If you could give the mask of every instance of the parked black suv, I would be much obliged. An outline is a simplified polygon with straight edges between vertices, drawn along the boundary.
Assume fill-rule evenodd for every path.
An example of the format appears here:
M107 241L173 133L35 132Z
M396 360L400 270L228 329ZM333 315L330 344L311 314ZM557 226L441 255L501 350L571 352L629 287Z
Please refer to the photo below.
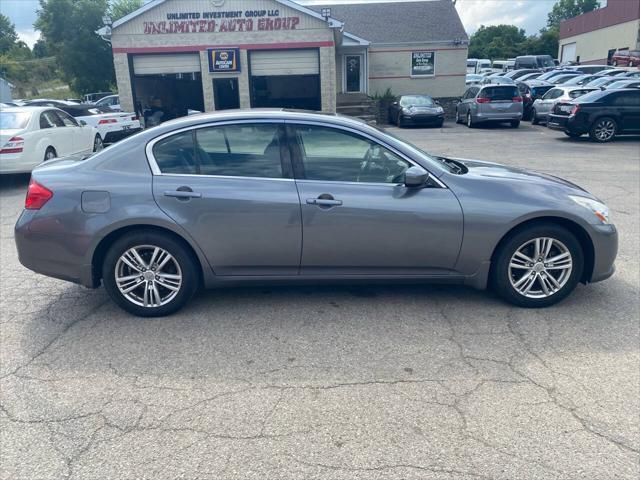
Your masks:
M593 141L604 143L613 140L616 135L629 134L640 134L640 89L617 89L613 90L594 91L569 102L560 102L556 104L550 116L547 124L549 128L562 131L569 136L575 138L587 133Z

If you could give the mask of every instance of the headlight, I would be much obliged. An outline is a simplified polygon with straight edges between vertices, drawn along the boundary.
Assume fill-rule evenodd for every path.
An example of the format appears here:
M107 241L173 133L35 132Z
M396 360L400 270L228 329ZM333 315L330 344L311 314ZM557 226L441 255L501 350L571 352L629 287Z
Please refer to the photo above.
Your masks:
M604 224L609 224L609 210L607 206L603 203L599 201L590 198L579 196L574 196L570 195L569 197L576 203L592 211L593 214Z
M403 113L408 115L409 114L412 112L412 108L410 107L403 107L402 110Z

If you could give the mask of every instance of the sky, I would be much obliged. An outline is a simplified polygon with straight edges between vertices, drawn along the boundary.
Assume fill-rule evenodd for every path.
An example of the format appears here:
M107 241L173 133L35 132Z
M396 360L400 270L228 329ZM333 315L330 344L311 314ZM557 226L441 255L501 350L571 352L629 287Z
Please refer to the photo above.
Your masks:
M513 24L524 29L529 34L534 34L546 24L547 15L556 0L457 0L456 8L469 35L477 30L480 25ZM21 39L31 46L37 41L39 34L33 27L39 5L39 0L0 0L0 12L8 16L15 25L17 32ZM335 3L369 3L376 0L299 0L299 3L310 5L314 4Z

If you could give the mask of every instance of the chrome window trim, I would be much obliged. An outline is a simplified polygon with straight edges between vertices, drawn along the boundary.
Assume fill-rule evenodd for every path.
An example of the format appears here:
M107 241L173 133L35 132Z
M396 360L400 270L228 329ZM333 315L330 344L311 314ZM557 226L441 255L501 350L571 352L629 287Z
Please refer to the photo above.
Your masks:
M244 179L286 181L292 181L348 184L353 185L387 185L392 186L403 185L399 183L375 182L347 182L267 177L228 176L220 175L186 174L162 173L153 154L153 147L160 141L171 136L188 131L206 128L229 125L262 123L266 124L301 125L310 125L346 131L366 138L383 146L413 166L417 166L428 171L431 179L440 188L448 189L447 185L443 182L428 169L417 163L407 155L375 136L356 128L317 120L297 120L282 118L275 118L269 119L258 118L254 119L235 119L215 121L183 127L163 134L150 140L145 147L145 151L148 163L153 175L158 176L199 177L224 179L228 178L237 179Z
M338 125L321 121L305 120L285 120L285 124L294 126L296 125L309 125L342 130L364 137L382 146L406 161L412 166L417 166L429 172L430 179L434 180L440 188L448 188L445 184L428 169L419 164L402 152L377 137L358 129L342 125ZM402 185L397 183L381 182L358 182L336 181L331 181L304 179L299 179L299 181L303 181L329 183L335 183L359 185L367 184L372 185Z
M294 179L267 177L248 177L238 176L236 177L219 175L183 174L164 173L160 170L153 153L153 148L155 144L164 139L171 136L188 131L227 125L244 124L254 124L258 123L269 124L284 124L283 119L237 119L235 120L230 120L214 121L207 123L192 125L168 132L154 138L148 142L145 148L145 152L147 157L147 161L154 176L177 176L200 177L225 178L247 178L277 180L292 180Z

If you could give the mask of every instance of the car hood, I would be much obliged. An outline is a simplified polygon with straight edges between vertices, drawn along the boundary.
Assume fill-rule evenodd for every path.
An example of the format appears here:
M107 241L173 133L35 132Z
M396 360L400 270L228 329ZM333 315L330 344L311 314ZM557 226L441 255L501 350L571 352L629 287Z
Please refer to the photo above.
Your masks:
M539 172L507 166L502 164L478 160L455 158L451 159L462 163L467 167L468 171L467 175L480 179L493 180L497 180L543 184L574 190L578 190L584 193L588 193L585 189L567 180L551 175Z

